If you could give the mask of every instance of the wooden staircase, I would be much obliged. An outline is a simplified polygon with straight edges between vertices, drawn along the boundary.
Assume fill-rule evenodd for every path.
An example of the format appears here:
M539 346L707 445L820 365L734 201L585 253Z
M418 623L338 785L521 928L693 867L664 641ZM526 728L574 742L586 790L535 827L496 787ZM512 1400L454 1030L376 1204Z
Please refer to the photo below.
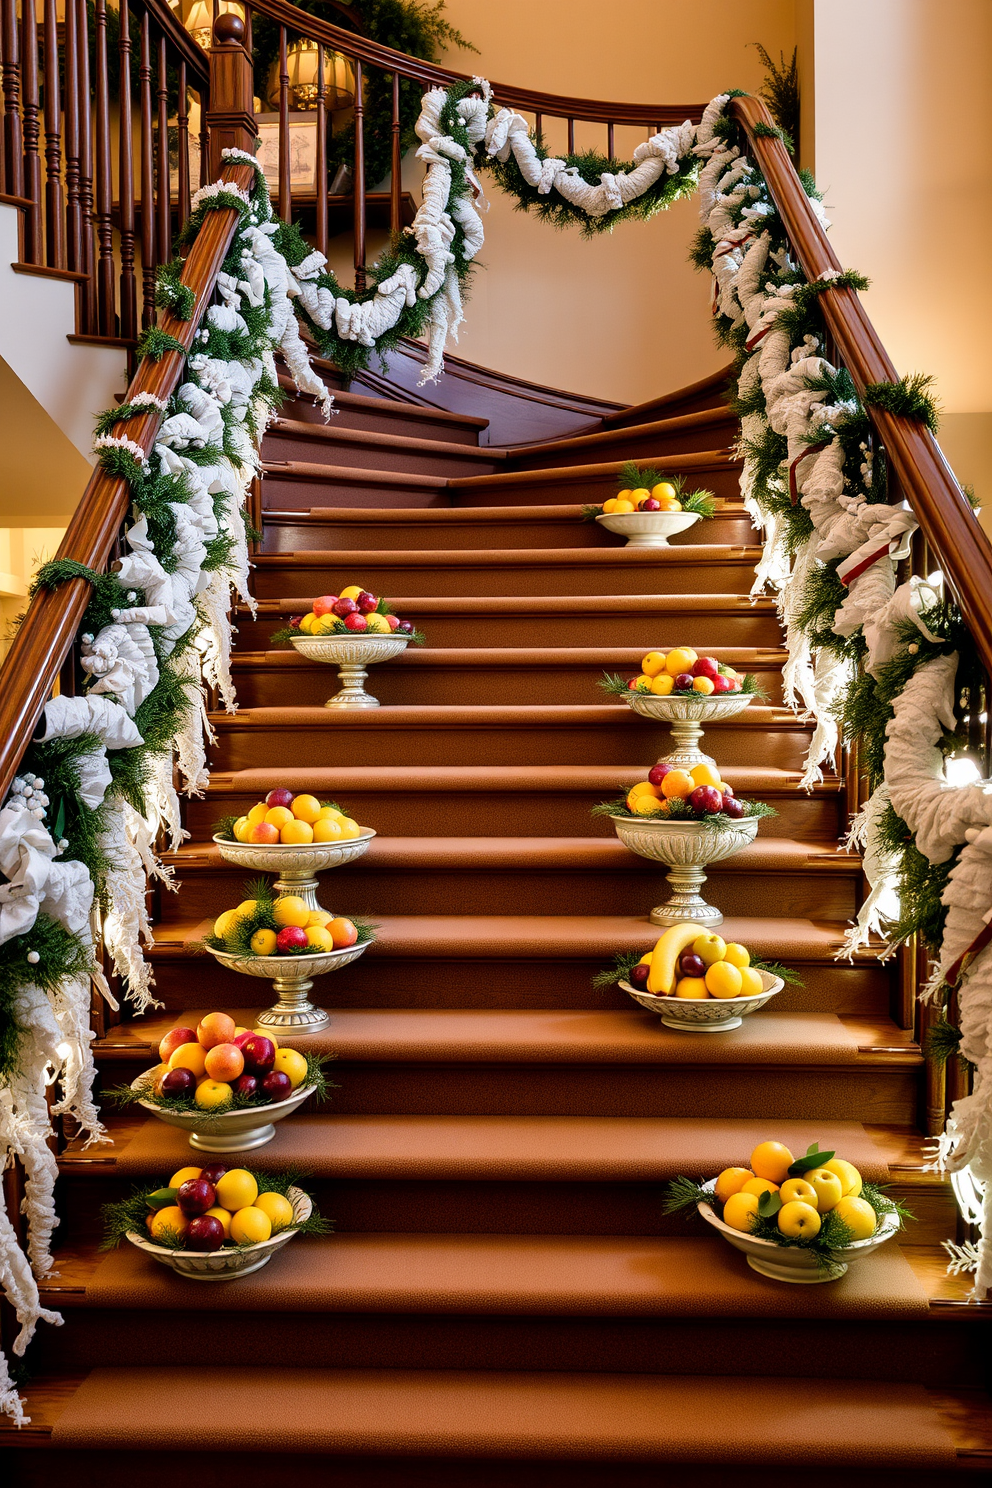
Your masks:
M940 1485L991 1480L992 1418L985 1397L992 1305L964 1306L968 1282L946 1277L940 1242L956 1233L951 1189L926 1168L924 1064L893 971L865 952L848 964L834 959L861 892L860 861L837 846L847 818L840 780L797 790L811 727L781 706L781 638L772 600L747 598L758 549L738 499L732 423L714 380L650 406L582 415L590 431L513 447L487 444L487 418L415 403L402 384L337 389L337 414L326 427L309 399L293 398L265 439L264 533L255 576L259 616L238 616L237 716L217 715L210 790L187 808L191 840L175 858L182 891L157 895L154 961L163 1013L113 1026L94 1048L105 1085L147 1068L162 1030L207 1008L245 1009L258 991L186 949L215 915L241 898L241 879L210 843L212 823L281 784L339 800L379 834L361 862L323 877L322 903L377 920L380 939L356 965L316 983L332 1024L312 1045L337 1053L333 1104L291 1119L252 1161L260 1167L306 1166L336 1236L292 1244L264 1271L231 1287L185 1284L132 1251L98 1254L99 1204L189 1160L184 1135L153 1120L111 1118L113 1145L61 1153L59 1273L41 1291L67 1323L40 1331L30 1353L29 1428L1 1431L18 1485L55 1484L69 1472L157 1488L223 1459L226 1474L292 1473L294 1485L449 1485L756 1485L789 1466L809 1485ZM632 672L645 650L682 641L758 673L769 702L708 733L709 744L734 788L777 807L753 846L711 872L728 937L796 967L805 981L737 1031L709 1040L674 1033L592 978L619 951L654 944L647 914L666 892L658 869L627 851L589 807L634 782L666 747L667 733L596 691L602 670ZM661 1183L740 1162L763 1137L835 1147L911 1206L917 1223L834 1286L791 1289L758 1276L698 1222L661 1214ZM285 617L349 581L386 594L428 633L428 646L374 670L379 711L352 714L323 710L334 673L266 643ZM717 518L668 551L632 550L581 517L581 503L605 498L628 457L684 474L723 498ZM501 423L515 393L499 385Z

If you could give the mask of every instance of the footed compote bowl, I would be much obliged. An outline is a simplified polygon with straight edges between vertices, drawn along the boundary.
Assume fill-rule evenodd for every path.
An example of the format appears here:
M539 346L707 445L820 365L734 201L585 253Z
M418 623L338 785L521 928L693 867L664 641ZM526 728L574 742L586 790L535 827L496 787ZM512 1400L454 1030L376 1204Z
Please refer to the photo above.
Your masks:
M624 695L628 705L641 716L670 724L676 747L658 762L689 771L699 764L715 765L715 761L701 750L699 744L704 732L703 725L732 718L744 710L752 700L753 694L740 692L695 697L670 695L665 697L629 691Z
M189 1133L189 1145L197 1150L212 1153L228 1153L249 1151L265 1145L275 1136L275 1123L294 1113L313 1092L316 1087L312 1085L301 1085L282 1101L218 1111L182 1111L166 1110L150 1101L142 1100L137 1103L165 1124L179 1128ZM149 1080L149 1071L132 1081L131 1089L139 1093Z
M243 843L215 835L213 839L225 861L261 873L274 873L278 875L274 885L277 897L288 895L301 897L311 910L321 909L316 896L318 884L315 875L320 872L355 861L364 854L376 832L367 828L359 838L322 843L257 845Z
M364 689L368 665L391 659L404 651L409 642L407 635L394 632L388 635L379 634L347 636L339 635L293 637L292 644L297 651L309 659L338 666L341 689L323 705L329 708L376 708L380 701Z
M762 991L757 994L732 998L681 999L673 995L655 995L634 987L627 981L620 981L619 986L645 1009L659 1015L664 1026L681 1031L699 1033L716 1033L728 1031L741 1026L744 1017L764 1007L784 986L782 979L761 970Z
M594 519L608 530L626 537L628 546L660 547L669 546L669 537L685 530L701 519L700 512L635 511L626 513L600 514Z
M313 978L342 968L360 957L371 942L366 941L336 950L294 955L246 956L205 947L216 960L232 971L271 980L278 997L276 1004L255 1018L256 1026L263 1030L271 1029L280 1034L309 1034L326 1028L330 1021L327 1012L313 1005L307 996L313 985Z
M651 910L650 923L665 926L690 921L712 928L723 922L723 913L704 900L699 891L706 880L705 866L730 857L754 841L760 820L756 817L726 820L719 827L706 820L670 820L612 815L617 835L625 845L640 856L669 865L667 878L672 887L670 901Z

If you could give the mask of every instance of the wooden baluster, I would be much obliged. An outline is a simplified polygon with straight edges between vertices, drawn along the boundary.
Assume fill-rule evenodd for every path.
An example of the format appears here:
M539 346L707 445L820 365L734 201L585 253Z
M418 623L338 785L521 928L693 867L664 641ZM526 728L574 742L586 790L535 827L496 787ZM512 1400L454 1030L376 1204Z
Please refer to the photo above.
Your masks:
M201 126L200 131L200 173L198 185L201 187L207 184L209 179L209 131L207 122L208 104L208 94L201 89L199 94Z
M897 1026L903 1029L913 1029L915 1025L918 976L917 963L918 937L914 934L899 946L896 953L897 981L893 989L895 1005L892 1009L892 1017Z
M612 161L615 157L615 146L614 125L614 121L609 121L607 125L607 152L608 158Z
M157 264L167 263L171 258L171 199L168 136L168 66L166 37L163 32L158 38L158 111L157 166Z
M146 327L155 320L155 244L152 80L150 18L147 11L143 11L141 23L141 43L139 73L141 128L141 244L143 295L142 323Z
M925 1069L925 1132L934 1137L943 1131L945 1122L947 1070L945 1064L927 1055ZM936 1002L919 1003L919 1041L923 1049L927 1049L930 1030L942 1017L942 1010ZM919 958L922 963L922 975L928 974L928 959L924 956Z
M26 262L40 264L43 260L43 248L41 198L41 169L39 151L39 110L38 39L35 6L27 0L22 0L23 110L23 172L24 194L32 204L24 213L24 258Z
M402 229L402 155L400 105L400 75L394 72L392 80L391 151L390 222L390 229L393 240L397 240Z
M534 131L535 135L535 139L539 142L541 138L542 130L542 114L538 112L539 113L535 113L535 127Z
M64 100L66 221L66 258L68 270L80 272L84 259L82 244L82 220L80 190L79 133L79 83L77 14L75 0L67 0L65 11L65 90Z
M186 63L181 61L179 65L177 129L178 169L178 230L181 231L189 215L190 209L189 136L189 124L186 67Z
M129 0L119 0L120 35L119 40L119 160L118 164L120 243L120 335L131 341L137 337L137 289L135 271L135 218L132 128L131 70L132 50L130 23Z
M355 81L354 120L355 139L354 144L354 168L353 201L355 290L360 293L365 290L366 225L364 120L363 71L361 62L356 60L354 65Z
M955 1050L948 1058L946 1072L946 1104L948 1114L954 1102L963 1098L969 1094L971 1089L971 1070ZM959 995L956 990L949 994L946 1010L946 1015L950 1023L956 1027L960 1027L960 1014Z
M96 229L98 244L97 289L99 334L106 337L115 337L117 330L115 304L115 266L113 253L112 202L113 192L109 108L109 83L107 41L107 19L106 0L95 0L94 13L95 27L96 147Z
M50 267L65 268L64 203L61 156L60 73L56 0L45 0L44 40L45 116L45 158L46 164L45 217L46 262Z
M567 121L567 152L570 156L575 153L575 138L574 119L569 117Z
M79 155L80 165L80 201L82 236L82 262L79 267L86 276L86 281L81 287L80 301L82 330L87 334L95 334L97 330L95 284L95 250L93 228L94 203L92 122L90 105L89 24L86 0L76 0L77 10Z
M286 27L281 27L279 42L279 90L278 113L278 212L284 221L289 221L291 214L291 182L290 177L291 165L289 131L289 83Z
M2 40L3 142L3 191L8 194L23 196L22 132L20 110L20 70L16 0L2 0L0 7L0 36Z
M316 200L316 219L315 226L316 246L319 252L326 254L328 238L328 211L326 86L324 72L324 46L318 43L317 54L316 145L315 174Z

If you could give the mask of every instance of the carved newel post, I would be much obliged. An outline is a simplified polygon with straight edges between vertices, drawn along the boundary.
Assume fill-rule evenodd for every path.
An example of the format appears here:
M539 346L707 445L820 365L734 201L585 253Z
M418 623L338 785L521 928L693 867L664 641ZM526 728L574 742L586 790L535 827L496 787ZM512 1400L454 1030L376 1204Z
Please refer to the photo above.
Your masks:
M213 29L213 44L210 50L210 105L206 114L209 140L209 173L212 180L219 178L222 166L221 151L226 148L238 148L253 154L257 137L253 105L254 88L252 58L245 45L246 28L244 20L236 13L223 13L216 19Z

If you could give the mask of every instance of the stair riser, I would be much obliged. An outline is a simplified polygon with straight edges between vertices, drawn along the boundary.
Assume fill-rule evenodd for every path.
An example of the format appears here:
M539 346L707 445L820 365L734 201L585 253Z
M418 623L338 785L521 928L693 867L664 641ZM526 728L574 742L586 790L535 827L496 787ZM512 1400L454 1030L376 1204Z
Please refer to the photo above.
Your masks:
M409 1180L328 1180L310 1177L307 1184L321 1212L332 1219L338 1233L521 1234L655 1236L702 1236L706 1227L700 1219L662 1213L663 1185L655 1182L549 1182ZM92 1178L61 1180L59 1208L65 1230L78 1239L100 1236L99 1205L125 1198L135 1186L131 1179ZM948 1197L933 1222L913 1224L913 1244L935 1246L955 1232L954 1198ZM250 1157L252 1167L266 1171L266 1149L260 1149ZM887 1190L895 1200L915 1202L895 1181ZM156 1170L147 1175L152 1182L171 1175ZM740 1160L741 1154L727 1151L727 1164Z
M309 437L305 434L274 427L266 433L262 457L266 461L290 461L351 467L357 469L398 471L403 473L444 477L453 476L461 477L496 473L505 469L505 461L480 456L476 449L465 445L463 455L439 449L427 450L393 445L376 440L366 443L324 436Z
M695 1066L479 1064L349 1063L334 1063L333 1111L340 1115L410 1116L414 1115L570 1117L677 1117L689 1110L701 1118L844 1120L855 1110L863 1121L880 1125L909 1125L915 1120L920 1071L906 1068L756 1067ZM145 1059L109 1065L102 1076L106 1089L142 1073L150 1063Z
M547 793L470 792L365 792L348 789L344 804L356 820L387 836L442 836L523 837L590 836L613 838L616 831L608 818L590 816L592 807L610 794L603 791ZM825 841L838 836L842 801L839 796L772 795L766 792L763 797L779 811L774 823L776 835L797 839ZM260 797L253 794L225 793L190 802L186 819L194 840L203 841L212 835L215 822L222 816L246 814Z
M410 485L385 479L351 479L346 476L325 476L309 478L284 472L277 466L266 470L261 486L263 506L266 510L308 510L313 506L339 506L369 508L403 508L446 507L452 504L446 490L447 478L441 475L427 485Z
M518 1009L631 1010L630 997L617 987L593 988L592 978L612 964L612 950L595 957L568 959L424 959L389 954L388 943L382 942L345 971L316 980L311 996L316 1004L330 1008ZM888 1016L891 998L889 971L869 965L854 967L843 964L814 965L796 964L805 986L786 986L775 1000L776 1012L806 1011ZM241 1005L247 998L261 1007L269 989L259 980L247 992L243 980L227 972L220 976L208 958L155 957L156 994L168 1009L178 1013L192 1006ZM752 941L751 949L761 955L761 946ZM323 889L323 898L332 899L332 890Z
M488 1315L339 1313L248 1313L169 1310L155 1314L73 1309L62 1329L41 1329L31 1355L34 1366L68 1371L104 1366L183 1366L202 1355L204 1333L210 1336L210 1363L222 1366L285 1366L288 1360L306 1358L308 1367L619 1371L706 1376L726 1372L727 1360L748 1358L748 1375L903 1381L950 1389L972 1386L981 1375L977 1328L936 1326L926 1317L917 1324L858 1321L692 1318L505 1317Z
M489 868L483 863L461 867L427 869L424 864L401 869L378 865L366 858L349 867L347 873L324 880L319 897L334 910L372 915L388 904L390 915L436 915L439 904L450 915L514 915L522 911L536 915L646 915L670 896L664 867L631 854L619 869L552 868L535 870L508 864ZM814 868L772 874L730 862L712 865L703 891L726 915L743 916L772 904L779 916L845 921L857 914L860 866L856 861L848 874ZM244 898L245 873L227 865L214 872L184 871L182 895L162 895L163 919L215 917Z
M383 705L450 705L591 704L610 701L597 685L606 669L598 665L528 666L457 666L420 664L420 652L414 665L404 659L376 665L372 690ZM243 667L235 665L235 682L239 707L322 706L334 690L334 673L325 665L287 657L287 664L271 663ZM782 705L782 673L763 671L758 675L769 705ZM623 675L634 675L637 666L625 666Z
M420 418L413 412L406 414L398 407L391 407L387 400L375 400L382 406L369 408L349 406L336 399L331 417L332 426L336 429L343 428L462 444L477 448L479 432L476 428L456 422L448 423L440 412L437 417ZM309 423L320 429L326 429L327 425L320 407L311 400L300 398L283 403L279 416L292 421ZM267 459L268 442L271 434L267 433L262 452Z
M684 565L674 562L616 562L604 554L602 561L565 566L523 563L518 568L496 560L491 564L383 564L372 554L346 560L347 568L332 554L328 563L300 558L295 562L283 560L256 570L255 591L259 600L333 593L359 579L372 591L398 600L427 593L440 597L485 596L652 594L748 594L754 580L754 558L707 558Z
M706 452L723 449L730 449L739 432L739 422L728 411L686 428L655 431L635 428L616 431L606 438L598 436L589 444L572 449L554 449L531 453L525 451L512 454L506 468L513 470L535 470L552 466L569 466L614 460L667 461L680 454ZM687 484L690 490L696 487L695 477L691 473Z
M406 602L401 613L426 631L430 647L532 647L537 643L548 647L629 646L647 649L684 644L703 650L716 644L727 646L779 647L783 630L774 612L751 608L742 598L739 611L707 610L703 604L682 614L651 610L608 613L456 614L422 613ZM270 636L287 622L283 617L266 616L255 622L246 614L238 616L237 650L267 650ZM313 600L315 590L300 599L300 609Z
M492 763L496 764L629 764L641 766L654 762L672 747L667 731L644 720L634 719L640 727L582 725L555 727L452 728L354 726L351 719L322 727L280 727L264 723L262 714L253 725L222 720L213 754L213 768L224 770L299 765L307 760L315 764L353 765L367 764L372 750L379 765L408 764L431 759L435 765ZM728 723L707 732L707 740L716 757L726 764L764 764L793 771L801 768L810 737L800 725L765 731Z
M509 524L474 523L462 525L446 522L387 525L379 523L295 522L289 517L266 521L263 551L267 553L339 549L374 552L436 549L465 550L500 548L615 548L624 546L624 540L594 522L573 521ZM755 542L755 530L746 514L713 518L704 525L696 524L670 539L673 547L695 542L744 545Z
M574 477L549 474L545 471L536 470L532 480L516 476L512 482L473 485L455 484L449 488L450 505L462 506L518 505L583 502L599 503L616 494L619 465L601 473L578 474ZM705 489L720 497L732 500L740 500L740 462L721 462L684 469L690 489ZM671 473L679 473L678 461L672 464Z

